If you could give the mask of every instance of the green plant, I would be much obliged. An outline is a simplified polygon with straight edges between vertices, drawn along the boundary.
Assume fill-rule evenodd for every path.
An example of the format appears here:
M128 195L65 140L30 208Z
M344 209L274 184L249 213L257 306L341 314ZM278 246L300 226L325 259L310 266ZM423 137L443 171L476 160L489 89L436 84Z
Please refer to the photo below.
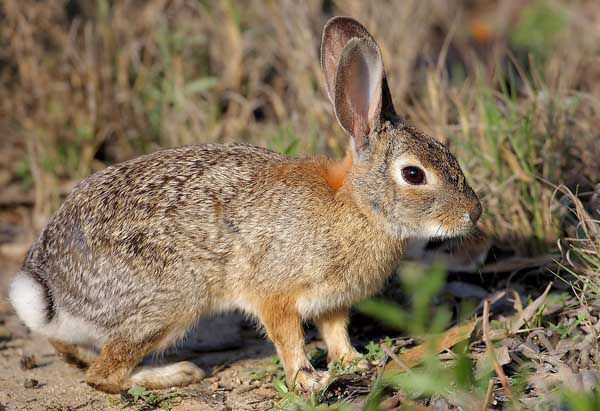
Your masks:
M455 137L465 155L473 159L465 167L468 177L484 188L481 194L485 203L486 214L505 222L511 228L505 231L496 225L490 225L489 231L513 246L521 254L525 249L527 254L544 254L555 246L555 241L560 235L560 217L552 212L553 184L558 184L562 178L560 153L566 149L569 143L557 134L544 135L546 129L556 127L553 109L555 103L552 98L537 98L546 91L535 89L534 84L528 83L532 98L526 102L517 99L515 81L500 75L500 91L495 91L487 86L482 86L474 98L479 121L473 132L470 128L462 130ZM552 165L547 164L543 159L552 159Z
M289 390L285 383L281 380L274 380L274 386L280 397L278 404L278 409L285 411L351 411L353 408L342 400L336 402L330 405L322 404L323 395L323 391L306 396L300 395L299 393Z
M145 411L158 409L163 410L170 410L183 399L183 394L178 393L160 394L147 390L143 387L135 385L129 389L126 394L121 396L121 403L123 406L130 407L138 411Z
M564 11L551 2L544 0L538 0L530 4L523 10L510 35L510 40L514 46L522 48L533 54L536 59L540 61L548 56L551 52L556 43L557 36L566 28L567 20Z
M449 398L483 398L490 377L491 367L476 375L473 373L474 365L467 355L467 344L463 343L454 348L455 360L449 365L442 365L436 356L434 349L440 334L449 324L450 316L448 309L443 306L434 308L433 300L440 291L444 283L446 272L442 266L434 266L428 269L413 265L405 265L401 273L401 281L403 289L410 298L411 304L408 310L394 303L381 300L362 302L358 305L357 309L389 325L399 327L412 335L418 335L424 339L429 351L425 357L422 365L408 370L401 368L397 371L381 373L371 390L367 403L366 410L376 410L383 392L390 389L400 390L410 399L418 399L424 396L439 395ZM382 355L383 350L375 344L369 344L367 356L376 357ZM382 342L390 347L391 339Z
M565 391L563 394L563 409L570 411L595 411L600 409L600 392L596 390L586 393Z
M388 347L392 347L393 343L390 337L386 336L380 343L376 343L371 340L364 348L368 351L364 354L364 358L370 361L377 361L381 360L384 356L385 352L381 346L385 344Z
M289 127L283 127L277 130L277 131L269 140L269 147L270 149L292 157L296 156L298 153L298 149L300 141L292 129L288 126Z
M33 179L31 171L31 166L28 159L23 159L16 164L14 168L15 174L21 183L21 187L23 191L27 191L31 189L33 185Z

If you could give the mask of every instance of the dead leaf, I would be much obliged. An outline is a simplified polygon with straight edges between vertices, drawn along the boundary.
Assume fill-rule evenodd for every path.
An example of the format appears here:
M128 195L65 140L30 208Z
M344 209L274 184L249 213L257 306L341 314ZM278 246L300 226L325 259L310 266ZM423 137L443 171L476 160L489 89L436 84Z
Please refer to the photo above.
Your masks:
M384 373L388 372L392 372L396 373L405 371L404 367L411 368L425 360L427 355L431 350L428 343L423 343L404 352L397 355L400 362L393 361L387 364L384 369ZM471 322L451 328L441 335L437 342L434 352L439 353L450 348L460 342L469 338L475 327L476 321Z
M508 347L502 346L495 349L496 360L499 365L502 366L509 364L512 360L509 351ZM477 372L479 373L490 368L493 363L489 356L489 351L485 351L477 360L476 367Z
M497 362L498 360L499 365L503 366L510 363L511 359L509 353L508 347L504 346L502 346L495 349L496 356Z
M519 350L523 355L529 359L534 360L539 360L540 354L539 349L535 344L529 343L525 342L527 343L524 343L519 346Z
M520 314L516 321L512 324L511 329L511 333L515 333L528 321L533 317L546 298L549 292L552 285L552 281L546 288L543 294L526 307Z

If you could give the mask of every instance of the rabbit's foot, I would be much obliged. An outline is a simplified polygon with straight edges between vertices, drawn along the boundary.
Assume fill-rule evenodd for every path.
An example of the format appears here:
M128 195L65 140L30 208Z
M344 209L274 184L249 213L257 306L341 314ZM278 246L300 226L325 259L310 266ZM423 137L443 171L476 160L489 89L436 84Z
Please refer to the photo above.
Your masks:
M353 351L343 355L344 356L332 356L328 357L329 361L329 366L332 367L340 372L346 372L359 373L363 372L368 371L374 368L374 365L370 362L362 355L354 350Z
M150 389L159 389L168 388L176 386L184 386L196 383L202 380L206 375L204 371L192 362L185 361L162 366L144 366L138 367L133 371L126 384L127 386L138 385Z
M313 392L318 391L326 387L330 380L330 374L325 371L319 371L315 370L311 367L305 367L300 369L297 373L294 381L296 385L300 390L309 392Z
M115 394L121 392L123 388L122 386L122 382L126 376L128 369L123 367L113 370L102 369L97 363L93 363L88 370L86 374L85 381L88 385L100 391L107 393Z
M373 368L373 364L366 359L359 353L355 351L352 355L349 355L342 358L341 362L344 367L351 370L362 371L367 371Z

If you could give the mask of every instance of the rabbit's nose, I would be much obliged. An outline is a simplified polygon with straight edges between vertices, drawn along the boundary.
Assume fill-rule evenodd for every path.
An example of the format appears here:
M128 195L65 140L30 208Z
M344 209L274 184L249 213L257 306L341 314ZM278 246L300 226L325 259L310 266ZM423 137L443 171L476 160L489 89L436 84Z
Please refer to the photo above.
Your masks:
M481 204L478 200L474 208L469 212L469 216L472 223L474 224L478 221L481 216L482 212L482 208Z

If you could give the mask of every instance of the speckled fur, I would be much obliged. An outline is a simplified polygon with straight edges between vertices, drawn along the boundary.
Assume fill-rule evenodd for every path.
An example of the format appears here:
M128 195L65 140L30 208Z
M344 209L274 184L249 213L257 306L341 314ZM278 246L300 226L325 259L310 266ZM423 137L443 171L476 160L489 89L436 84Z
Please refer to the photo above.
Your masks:
M379 290L402 256L406 239L431 235L421 227L437 225L441 235L461 234L472 226L464 222L464 215L480 205L453 156L438 141L404 124L398 117L389 114L392 101L383 101L385 113L340 164L324 158L289 158L265 149L240 144L192 146L160 151L102 170L82 181L71 193L30 250L21 271L43 286L48 323L36 330L64 344L97 345L101 350L99 358L88 369L87 383L110 393L126 388L126 378L145 353L163 349L183 335L202 315L236 308L259 318L281 355L289 381L308 389L314 389L324 378L312 369L304 354L301 320L315 319L328 341L331 358L348 360L356 356L346 333L347 310L353 303ZM396 160L408 155L418 160L438 181L434 187L402 186L394 179ZM76 330L67 328L74 318L79 325ZM349 20L339 26L357 23Z

